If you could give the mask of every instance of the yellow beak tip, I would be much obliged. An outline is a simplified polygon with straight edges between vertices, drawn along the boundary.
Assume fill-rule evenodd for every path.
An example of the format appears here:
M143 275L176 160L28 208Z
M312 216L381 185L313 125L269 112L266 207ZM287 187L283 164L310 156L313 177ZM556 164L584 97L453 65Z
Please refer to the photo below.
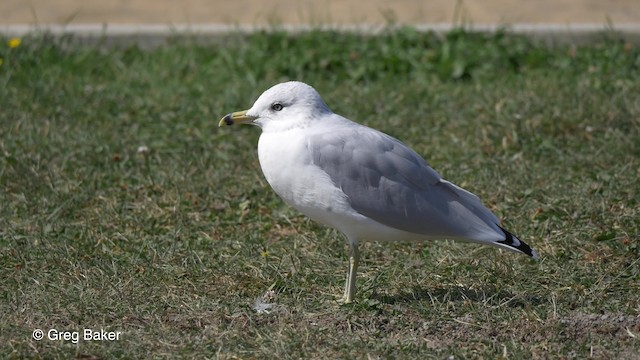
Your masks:
M232 117L232 113L230 113L226 115L219 121L218 126L219 127L221 127L225 125L233 125L234 123L234 121Z

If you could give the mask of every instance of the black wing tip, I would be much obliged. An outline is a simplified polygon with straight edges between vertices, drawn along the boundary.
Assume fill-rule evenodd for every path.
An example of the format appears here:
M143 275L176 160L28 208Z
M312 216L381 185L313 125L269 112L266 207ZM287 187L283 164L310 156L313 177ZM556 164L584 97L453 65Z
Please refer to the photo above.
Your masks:
M527 244L500 226L497 226L502 230L505 235L505 239L497 242L512 248L529 256L536 260L539 260L539 257L536 251Z

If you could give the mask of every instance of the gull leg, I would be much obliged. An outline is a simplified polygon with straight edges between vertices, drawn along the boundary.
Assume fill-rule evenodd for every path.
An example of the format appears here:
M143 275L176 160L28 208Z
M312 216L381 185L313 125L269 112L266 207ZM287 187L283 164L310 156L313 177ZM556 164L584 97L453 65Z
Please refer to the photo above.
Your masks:
M356 286L356 277L359 260L360 256L357 242L353 242L349 241L350 249L350 253L349 258L348 271L345 286L345 292L343 297L342 302L346 304L353 302L355 294Z

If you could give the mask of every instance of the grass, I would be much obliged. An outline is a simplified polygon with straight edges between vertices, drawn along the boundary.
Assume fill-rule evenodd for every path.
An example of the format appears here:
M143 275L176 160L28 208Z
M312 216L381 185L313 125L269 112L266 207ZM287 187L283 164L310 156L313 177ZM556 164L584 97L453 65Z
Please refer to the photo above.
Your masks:
M639 358L640 350L640 50L609 35L587 47L544 47L504 32L491 36L455 31L443 37L402 29L371 37L315 31L293 37L280 32L228 37L210 45L197 45L182 37L154 50L85 47L40 35L26 38L12 49L4 38L0 44L0 257L0 351L5 357L78 358L391 358ZM448 179L478 194L507 226L541 253L541 262L491 248L445 241L424 243L367 243L361 246L363 257L355 305L338 306L346 271L345 243L340 233L318 226L284 205L263 180L255 151L259 130L252 127L216 128L218 118L228 112L248 108L264 89L289 78L314 84L334 111L398 137L421 154ZM119 341L33 341L35 329L83 332L84 328L123 332ZM256 313L253 303L271 289L271 313Z

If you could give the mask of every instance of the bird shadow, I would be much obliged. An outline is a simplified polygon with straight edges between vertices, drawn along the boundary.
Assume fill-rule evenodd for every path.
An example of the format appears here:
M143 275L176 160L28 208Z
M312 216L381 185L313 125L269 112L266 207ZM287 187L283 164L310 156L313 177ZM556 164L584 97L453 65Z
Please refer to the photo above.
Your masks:
M477 288L471 288L463 286L452 285L443 287L427 289L415 286L408 290L402 290L396 293L390 294L384 294L378 293L374 290L369 298L389 305L425 301L429 301L434 304L456 302L468 302L481 303L492 306L524 307L539 304L542 300L537 296L515 295L508 291L492 286L485 286Z

